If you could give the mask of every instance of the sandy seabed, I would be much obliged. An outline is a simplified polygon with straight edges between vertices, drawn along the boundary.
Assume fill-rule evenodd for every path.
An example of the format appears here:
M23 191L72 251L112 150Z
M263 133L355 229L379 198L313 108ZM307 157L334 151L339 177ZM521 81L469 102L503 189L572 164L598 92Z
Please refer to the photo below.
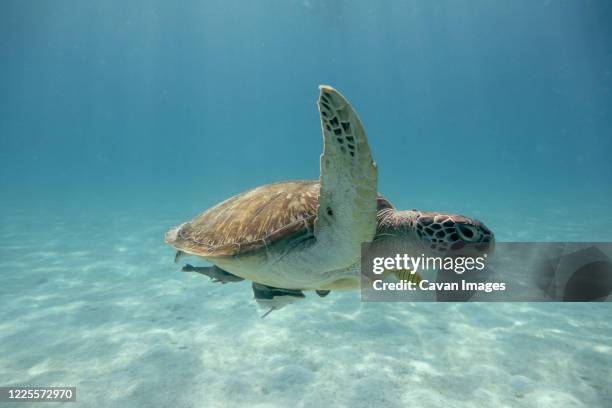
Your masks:
M25 215L4 216L0 240L0 386L77 386L77 403L52 404L69 407L309 407L332 406L369 407L466 407L612 407L612 324L609 304L516 303L512 304L361 303L358 292L332 293L323 300L310 292L307 299L261 319L248 282L220 285L200 275L179 272L180 265L172 264L173 251L163 243L163 232L181 219L140 217L133 214Z

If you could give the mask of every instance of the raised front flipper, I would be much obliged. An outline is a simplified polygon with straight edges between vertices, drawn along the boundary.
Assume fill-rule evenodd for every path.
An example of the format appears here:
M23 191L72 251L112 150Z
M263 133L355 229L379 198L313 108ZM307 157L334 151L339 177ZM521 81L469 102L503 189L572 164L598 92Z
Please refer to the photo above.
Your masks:
M377 171L362 123L350 104L339 92L328 86L321 86L318 104L324 141L324 151L320 160L320 177L321 185L318 210L315 225L315 237L324 244L332 246L334 250L334 257L330 261L330 269L340 269L351 265L359 259L361 242L372 242L377 226Z

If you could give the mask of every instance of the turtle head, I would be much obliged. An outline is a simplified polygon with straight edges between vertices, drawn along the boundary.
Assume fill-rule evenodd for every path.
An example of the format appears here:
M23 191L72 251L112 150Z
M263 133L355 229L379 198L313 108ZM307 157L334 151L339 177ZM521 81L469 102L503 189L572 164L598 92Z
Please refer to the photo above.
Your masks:
M485 224L478 220L459 215L412 210L404 211L399 211L390 208L379 212L379 221L378 236L390 235L397 239L416 244L416 249L420 249L427 255L434 255L458 256L469 251L481 255L492 253L494 248L495 242L494 234Z
M487 254L493 252L495 241L494 234L485 224L478 220L459 215L430 212L420 212L416 211L414 215L414 228L416 235L426 248L436 251L445 252L450 255L460 252L468 248L474 249L481 254Z

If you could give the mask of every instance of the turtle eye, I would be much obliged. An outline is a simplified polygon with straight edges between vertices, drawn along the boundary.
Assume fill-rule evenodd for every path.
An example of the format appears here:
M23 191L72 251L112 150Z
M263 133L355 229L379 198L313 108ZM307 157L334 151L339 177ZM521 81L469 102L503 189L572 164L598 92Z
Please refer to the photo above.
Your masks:
M480 238L480 234L477 229L477 228L471 225L463 223L455 223L455 229L457 233L462 240L466 242L478 242Z

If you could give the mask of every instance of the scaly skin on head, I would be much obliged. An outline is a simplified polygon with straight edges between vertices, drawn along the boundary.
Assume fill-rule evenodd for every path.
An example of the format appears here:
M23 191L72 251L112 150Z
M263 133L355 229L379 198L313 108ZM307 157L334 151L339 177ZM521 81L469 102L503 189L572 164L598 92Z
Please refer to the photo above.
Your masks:
M438 255L442 253L453 255L468 246L483 254L487 254L493 252L495 239L493 233L481 221L458 215L413 210L399 211L393 208L383 208L378 213L378 227L375 240L393 240L413 250L419 250L432 255Z

